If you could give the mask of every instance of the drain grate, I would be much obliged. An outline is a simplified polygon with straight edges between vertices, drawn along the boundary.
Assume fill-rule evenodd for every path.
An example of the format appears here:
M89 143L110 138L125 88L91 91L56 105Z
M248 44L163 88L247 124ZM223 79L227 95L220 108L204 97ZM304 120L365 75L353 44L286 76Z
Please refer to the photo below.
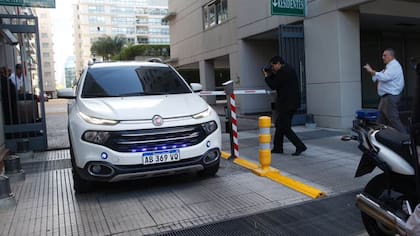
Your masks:
M361 221L359 210L354 206L355 195L359 192L351 192L339 196L313 201L299 205L275 210L250 216L240 218L183 230L170 232L158 235L164 236L203 235L239 235L285 235L289 236L296 235L311 235L315 236L336 235L359 235L365 231Z

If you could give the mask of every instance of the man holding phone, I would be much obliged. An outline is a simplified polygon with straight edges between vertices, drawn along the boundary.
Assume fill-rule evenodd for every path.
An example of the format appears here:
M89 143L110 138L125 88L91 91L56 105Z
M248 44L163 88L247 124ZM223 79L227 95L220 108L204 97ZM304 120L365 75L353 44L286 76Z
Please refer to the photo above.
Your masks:
M289 65L279 56L275 56L270 59L270 65L263 68L264 79L266 83L272 90L276 90L277 92L276 110L278 114L275 124L275 134L274 136L272 153L283 153L283 140L285 135L288 138L296 148L296 151L291 155L298 156L308 148L305 145L294 132L291 127L293 114L294 114L300 105L300 94L297 75L294 69Z
M379 96L381 97L378 109L379 111L379 116L377 122L383 124L388 125L396 129L402 133L407 133L407 129L402 123L399 117L398 107L400 100L402 91L404 87L404 79L403 72L402 68L400 64L395 58L395 51L389 47L388 49L384 50L382 57L383 61L386 66L382 71L378 72L372 69L372 68L368 63L363 67L367 72L371 74L373 82L377 82L377 91Z

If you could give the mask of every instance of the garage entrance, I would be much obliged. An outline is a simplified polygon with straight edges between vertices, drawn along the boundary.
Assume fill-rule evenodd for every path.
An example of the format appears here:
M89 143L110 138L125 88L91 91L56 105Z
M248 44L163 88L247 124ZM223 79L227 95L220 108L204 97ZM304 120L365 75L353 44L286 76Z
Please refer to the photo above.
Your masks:
M363 14L360 16L361 28L361 64L369 63L377 70L382 70L384 67L381 57L383 49L392 48L396 51L396 59L402 64L405 80L405 87L402 94L402 98L400 106L400 110L403 122L407 121L407 117L412 106L414 91L415 72L410 63L410 58L420 56L420 44L418 44L420 37L420 27L418 18L399 17L395 17L376 15ZM364 108L377 108L379 102L379 98L377 94L376 88L369 75L362 70L362 104Z

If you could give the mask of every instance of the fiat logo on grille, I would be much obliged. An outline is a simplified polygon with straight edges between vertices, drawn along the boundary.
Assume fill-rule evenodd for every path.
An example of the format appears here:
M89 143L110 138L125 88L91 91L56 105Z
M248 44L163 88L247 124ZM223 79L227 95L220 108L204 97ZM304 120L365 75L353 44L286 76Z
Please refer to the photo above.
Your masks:
M161 126L163 123L163 118L161 116L157 115L155 115L152 119L152 121L153 125L157 126Z

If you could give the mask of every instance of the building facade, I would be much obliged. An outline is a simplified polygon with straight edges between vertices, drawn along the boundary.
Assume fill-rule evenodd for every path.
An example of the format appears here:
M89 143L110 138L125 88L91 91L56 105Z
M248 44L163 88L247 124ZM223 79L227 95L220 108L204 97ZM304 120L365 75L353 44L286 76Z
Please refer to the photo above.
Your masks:
M68 58L67 59L65 65L65 86L66 88L70 88L74 87L75 83L77 79L75 63L75 58L76 57L72 56Z
M79 71L85 66L92 57L90 49L93 42L101 37L107 36L114 37L116 36L121 37L129 43L138 44L169 44L169 29L168 25L162 25L162 19L167 13L168 0L78 0L74 7L75 44L76 64L76 70Z
M312 113L318 126L336 128L347 128L351 126L355 110L362 108L376 108L379 99L369 75L362 70L363 64L369 63L379 70L383 68L381 57L383 49L394 48L398 58L404 69L406 85L404 89L401 110L409 109L414 91L413 84L415 74L409 64L409 57L420 56L420 45L417 43L420 37L420 28L419 19L420 5L419 1L399 0L339 0L327 1L323 0L269 1L235 0L178 0L169 2L168 13L165 19L169 21L171 40L171 63L180 70L199 70L200 81L207 90L215 90L215 71L221 68L230 70L230 79L234 81L235 89L268 89L264 82L261 69L272 56L279 54L298 71L302 100L300 113ZM237 98L239 113L253 113L270 111L273 97L269 95L243 96ZM272 15L272 6L289 2L305 4L306 16Z
M42 67L43 83L44 92L49 96L56 97L56 91L55 68L54 50L53 37L51 15L51 9L37 8L36 7L35 11L38 18L39 30L40 46ZM39 87L36 92L39 95Z

